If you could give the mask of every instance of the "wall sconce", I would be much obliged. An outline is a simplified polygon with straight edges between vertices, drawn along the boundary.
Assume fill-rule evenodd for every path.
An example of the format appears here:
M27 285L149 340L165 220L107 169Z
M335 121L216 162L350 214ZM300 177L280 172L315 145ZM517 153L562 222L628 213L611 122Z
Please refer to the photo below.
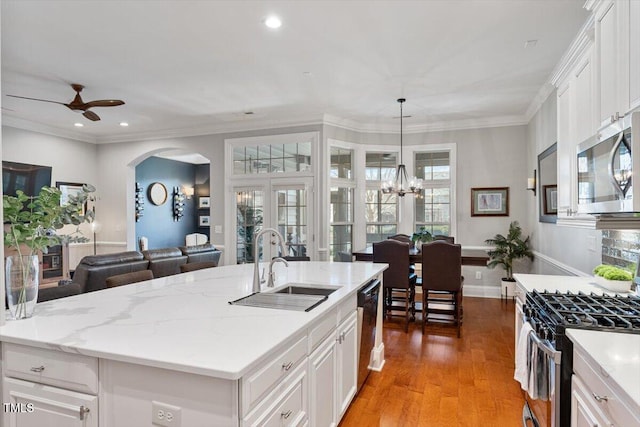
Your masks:
M527 181L527 190L529 190L533 191L535 197L536 193L536 170L534 170L534 173L533 178L528 178Z
M194 187L183 186L182 188L182 192L186 197L187 199L191 199L195 192Z

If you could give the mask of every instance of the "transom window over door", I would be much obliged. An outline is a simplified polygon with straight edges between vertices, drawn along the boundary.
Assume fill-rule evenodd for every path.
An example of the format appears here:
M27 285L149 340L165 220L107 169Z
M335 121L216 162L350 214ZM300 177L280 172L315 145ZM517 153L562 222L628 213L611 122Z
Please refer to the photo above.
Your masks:
M398 202L396 194L384 194L380 189L381 182L391 180L395 177L395 172L397 164L397 157L396 153L381 153L367 152L365 156L365 174L366 182L365 205L366 239L367 246L370 246L373 242L377 242L397 233L398 213Z
M313 210L315 193L313 189L316 181L315 170L319 147L317 132L308 132L225 139L225 172L224 177L225 197L225 244L236 250L225 251L225 264L255 262L253 240L257 231L266 228L273 228L280 231L285 241L284 251L275 243L275 239L260 239L258 255L260 260L267 261L276 256L306 256L316 260L318 249L315 240L315 216Z
M452 200L451 177L451 162L449 151L434 151L432 152L416 152L414 156L415 172L416 177L423 180L424 195L415 199L415 229L417 230L423 227L432 234L451 235Z

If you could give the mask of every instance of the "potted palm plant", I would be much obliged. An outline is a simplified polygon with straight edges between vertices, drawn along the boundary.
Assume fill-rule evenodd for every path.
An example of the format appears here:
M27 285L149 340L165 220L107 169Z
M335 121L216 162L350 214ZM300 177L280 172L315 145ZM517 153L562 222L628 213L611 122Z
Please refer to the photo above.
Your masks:
M6 259L6 270L5 280L7 300L11 315L15 319L32 317L37 299L39 280L39 267L38 252L46 253L48 247L56 245L88 240L82 236L78 226L84 222L91 222L93 218L93 211L84 211L83 207L95 188L86 184L79 193L69 196L66 205L60 206L61 193L59 189L46 186L42 188L37 196L28 196L18 189L16 196L3 195L4 245L14 251L15 255L9 255ZM76 230L69 234L63 235L57 233L66 225L76 225Z
M502 288L505 292L506 296L513 296L515 288L515 280L513 277L513 264L515 260L527 257L533 261L533 254L529 246L529 236L523 238L522 230L517 221L513 221L510 225L507 235L497 234L491 239L484 240L486 244L493 246L493 249L488 251L490 260L486 267L490 268L494 268L499 265L503 267L507 276L502 279Z

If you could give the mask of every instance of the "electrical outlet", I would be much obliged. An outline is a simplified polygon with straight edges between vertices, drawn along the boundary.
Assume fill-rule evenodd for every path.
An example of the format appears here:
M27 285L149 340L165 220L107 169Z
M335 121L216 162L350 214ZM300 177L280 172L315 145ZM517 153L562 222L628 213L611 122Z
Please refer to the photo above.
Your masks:
M166 427L180 427L181 423L181 408L179 407L156 401L152 401L152 424L154 425Z
M475 279L480 280L482 279L482 272L480 271L476 271L475 275Z

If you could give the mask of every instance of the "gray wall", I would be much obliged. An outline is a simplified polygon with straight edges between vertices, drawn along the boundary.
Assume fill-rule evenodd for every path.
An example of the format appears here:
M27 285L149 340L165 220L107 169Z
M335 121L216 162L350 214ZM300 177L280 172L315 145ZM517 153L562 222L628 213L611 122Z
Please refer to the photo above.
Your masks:
M538 221L538 202L539 194L534 197L532 192L528 192L527 207L527 216L530 226L533 246L534 250L541 254L534 262L533 272L544 274L590 274L593 267L600 263L601 253L601 231L561 226L550 223L542 223ZM537 156L547 148L557 141L557 116L556 93L554 90L548 97L527 126L527 152L528 156L527 169L529 175L533 176L533 170L537 168Z

